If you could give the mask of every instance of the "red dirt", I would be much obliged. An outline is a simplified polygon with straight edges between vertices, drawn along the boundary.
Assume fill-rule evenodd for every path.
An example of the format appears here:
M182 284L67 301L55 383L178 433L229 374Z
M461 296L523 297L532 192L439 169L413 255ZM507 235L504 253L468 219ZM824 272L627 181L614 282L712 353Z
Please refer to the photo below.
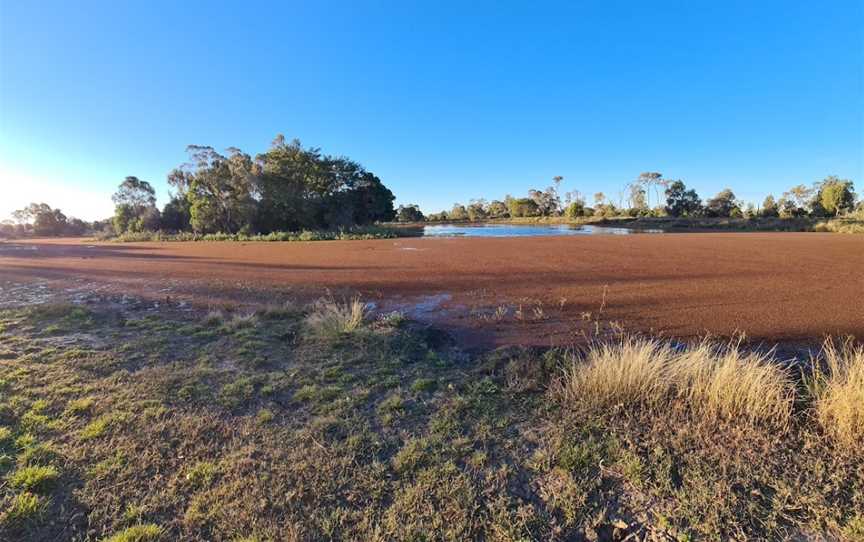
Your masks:
M400 307L420 319L432 320L489 345L514 343L545 344L567 342L595 325L589 319L620 323L624 328L681 337L710 334L728 336L743 331L750 339L772 341L810 341L828 334L864 337L864 236L809 233L697 233L689 234L507 238L411 239L293 243L91 243L81 240L39 240L0 244L0 284L43 283L53 288L86 287L159 299L184 299L204 306L228 301L255 302L319 295L328 288L339 296L358 292L384 310ZM479 316L506 305L508 314L500 321ZM521 303L523 317L514 316Z

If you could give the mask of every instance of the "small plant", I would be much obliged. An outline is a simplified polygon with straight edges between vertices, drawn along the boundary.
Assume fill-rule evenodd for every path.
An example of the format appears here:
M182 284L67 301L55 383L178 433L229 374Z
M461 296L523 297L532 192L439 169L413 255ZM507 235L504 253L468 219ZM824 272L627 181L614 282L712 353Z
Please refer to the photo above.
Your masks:
M85 413L89 411L96 400L92 397L84 397L69 402L66 411L72 415L80 415Z
M415 392L419 392L430 391L434 390L437 386L437 382L435 379L427 378L417 378L411 385L411 390Z
M317 302L312 311L306 319L306 324L315 335L332 338L357 331L362 326L367 314L367 305L361 301L359 297L355 297L350 302L340 303L331 300Z
M9 482L12 487L40 492L46 491L52 487L60 474L54 466L26 466L18 469L9 476Z
M5 511L0 518L0 524L9 525L13 525L35 520L39 518L44 512L47 503L39 496L30 492L25 491L12 498Z
M193 487L200 488L210 485L218 472L218 468L213 462L203 461L197 463L189 469L186 475L186 479Z
M257 421L261 424L267 424L273 421L275 416L271 410L265 408L261 408L256 415Z
M380 315L378 319L379 322L384 325L396 328L400 327L405 324L407 320L405 316L402 312L398 311L392 311L392 312Z
M230 320L224 321L224 328L228 331L233 332L242 329L255 327L258 321L257 315L254 313L249 313L245 314L234 314Z
M163 534L163 529L154 524L138 524L119 532L104 540L104 542L155 542L161 539Z
M203 321L204 324L213 327L221 325L224 320L224 315L221 311L213 309L211 310L204 316Z
M112 417L106 415L90 422L81 430L81 438L87 440L97 438L105 434L105 433L113 421Z

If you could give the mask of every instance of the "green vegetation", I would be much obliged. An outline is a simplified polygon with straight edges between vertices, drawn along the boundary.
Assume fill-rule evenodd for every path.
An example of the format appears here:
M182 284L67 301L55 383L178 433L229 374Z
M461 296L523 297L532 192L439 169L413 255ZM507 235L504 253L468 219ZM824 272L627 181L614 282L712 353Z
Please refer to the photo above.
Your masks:
M530 190L528 198L517 198L507 195L503 201L472 200L467 206L457 203L451 210L425 216L424 221L485 221L579 223L602 221L625 227L684 229L711 229L779 231L816 231L858 233L864 231L864 202L856 203L857 199L852 181L830 176L810 187L799 185L789 190L778 200L769 194L760 207L740 201L728 187L703 202L694 189L688 189L683 181L667 179L659 172L644 172L635 180L627 184L615 204L604 193L595 193L592 207L578 190L559 194L563 177L553 177L553 185L544 190Z
M378 226L357 226L349 228L331 231L326 231L272 232L265 234L225 234L221 233L207 234L201 234L189 232L173 233L167 233L159 231L146 231L125 233L111 238L123 242L166 241L231 241L254 242L286 242L309 241L384 239L419 235L418 231L407 228L401 228Z
M864 530L864 458L858 451L864 442L864 351L860 345L827 343L815 358L797 367L736 344L678 344L630 336L610 337L575 352L510 348L471 356L441 340L440 334L403 319L370 318L362 301L355 300L280 307L251 316L223 309L211 323L202 315L115 313L112 307L81 312L64 305L0 311L0 347L9 353L0 363L0 540L435 540L708 539L856 539Z

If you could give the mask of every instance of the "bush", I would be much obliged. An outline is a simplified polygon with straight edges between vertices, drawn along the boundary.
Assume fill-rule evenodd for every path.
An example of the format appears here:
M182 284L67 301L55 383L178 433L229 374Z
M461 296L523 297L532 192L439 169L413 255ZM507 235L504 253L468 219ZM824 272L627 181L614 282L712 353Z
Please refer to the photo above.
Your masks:
M341 303L330 300L323 300L316 303L312 311L306 318L306 324L314 334L323 337L334 337L344 334L353 332L360 328L366 317L367 311L366 304L361 301L358 296L349 302Z
M816 416L826 433L832 437L838 445L846 449L852 450L864 445L864 347L853 346L850 342L839 346L827 340L823 347L820 358L812 360L812 373L806 381L813 397Z
M648 339L627 337L617 342L596 345L583 356L572 363L554 388L555 392L564 403L577 402L594 409L605 409L618 405L635 405L654 410L672 411L677 406L705 420L731 420L749 423L785 427L791 418L794 386L786 372L763 354L743 352L734 345L722 347L705 342L679 351L671 343Z

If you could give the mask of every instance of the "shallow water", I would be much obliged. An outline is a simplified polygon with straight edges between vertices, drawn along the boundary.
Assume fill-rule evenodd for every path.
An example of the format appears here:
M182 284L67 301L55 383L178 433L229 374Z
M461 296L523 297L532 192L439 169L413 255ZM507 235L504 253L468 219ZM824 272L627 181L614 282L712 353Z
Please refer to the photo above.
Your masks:
M623 235L647 233L662 233L662 230L633 230L625 228L604 227L589 225L544 224L538 225L499 224L458 225L452 224L444 224L440 225L424 225L423 230L423 237L450 237L454 236L469 237L514 237L537 236L588 235Z

